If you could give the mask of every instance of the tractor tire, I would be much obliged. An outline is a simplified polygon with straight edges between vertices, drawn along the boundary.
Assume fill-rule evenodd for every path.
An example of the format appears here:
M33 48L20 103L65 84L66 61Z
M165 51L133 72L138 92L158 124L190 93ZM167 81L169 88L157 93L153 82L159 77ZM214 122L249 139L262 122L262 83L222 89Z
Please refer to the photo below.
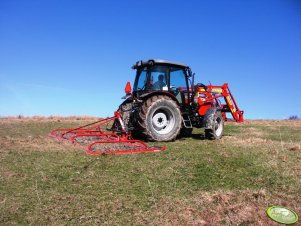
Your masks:
M179 133L181 128L182 121L180 109L176 102L167 96L161 95L155 95L145 100L139 110L138 115L137 125L133 134L138 134L142 135L145 140L154 141L170 141L175 140Z
M220 139L222 137L224 129L224 120L220 111L214 111L213 114L213 119L212 124L213 122L212 129L205 129L205 136L207 139L214 140Z
M132 108L133 103L131 102L126 102L122 103L119 107L118 110L120 113L120 115L127 130L128 128L130 119Z
M124 124L126 130L128 131L129 129L129 124L132 108L132 102L130 101L125 101L119 106L118 111L120 114L122 120ZM117 120L115 120L112 128L114 128L113 130L118 133L122 132L121 131L121 126L119 121Z

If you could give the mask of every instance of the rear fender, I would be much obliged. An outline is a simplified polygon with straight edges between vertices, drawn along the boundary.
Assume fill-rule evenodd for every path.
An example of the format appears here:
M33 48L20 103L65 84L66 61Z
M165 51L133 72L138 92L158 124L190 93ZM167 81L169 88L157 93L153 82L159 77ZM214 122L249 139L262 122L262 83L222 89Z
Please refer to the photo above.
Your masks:
M118 109L123 105L127 103L129 103L133 102L133 101L132 97L129 97L121 103L118 108Z
M156 95L164 95L169 97L177 103L177 105L181 106L180 105L180 103L179 102L174 95L168 92L162 91L155 91L157 92L153 92L141 95L140 97L143 101L144 100Z

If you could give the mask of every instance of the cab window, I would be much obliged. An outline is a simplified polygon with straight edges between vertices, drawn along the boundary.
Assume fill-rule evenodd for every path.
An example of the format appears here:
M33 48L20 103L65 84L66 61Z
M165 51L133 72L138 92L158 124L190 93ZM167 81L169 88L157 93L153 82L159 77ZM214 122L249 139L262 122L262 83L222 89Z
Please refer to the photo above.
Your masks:
M171 90L180 89L185 89L186 91L187 87L186 80L184 71L182 70L184 69L172 68L170 72L170 88Z

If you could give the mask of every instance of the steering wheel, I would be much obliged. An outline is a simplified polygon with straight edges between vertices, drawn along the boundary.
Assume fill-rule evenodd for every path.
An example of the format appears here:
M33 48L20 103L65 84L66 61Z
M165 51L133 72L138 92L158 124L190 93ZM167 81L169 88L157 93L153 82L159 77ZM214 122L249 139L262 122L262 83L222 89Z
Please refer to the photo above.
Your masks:
M177 96L178 95L180 91L178 90L180 89L172 85L170 85L170 89L173 91L175 96Z

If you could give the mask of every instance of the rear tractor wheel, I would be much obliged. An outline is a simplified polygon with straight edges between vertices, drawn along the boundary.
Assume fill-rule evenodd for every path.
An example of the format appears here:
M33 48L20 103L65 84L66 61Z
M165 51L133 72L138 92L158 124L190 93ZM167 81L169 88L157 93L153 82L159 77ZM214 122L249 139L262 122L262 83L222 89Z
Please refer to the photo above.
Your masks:
M171 99L170 97L162 95L157 95L149 98L143 103L138 113L138 119L134 134L141 134L146 140L159 141L170 141L175 139L179 133L181 128L182 119L181 113L179 107L176 102Z

